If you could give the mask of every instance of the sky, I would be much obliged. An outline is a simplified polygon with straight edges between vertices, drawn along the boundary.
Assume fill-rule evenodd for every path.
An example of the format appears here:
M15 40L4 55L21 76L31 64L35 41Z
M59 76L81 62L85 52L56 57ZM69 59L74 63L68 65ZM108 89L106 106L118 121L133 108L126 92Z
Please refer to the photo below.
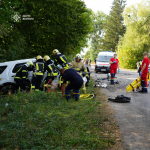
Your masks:
M87 8L91 8L94 12L101 11L108 15L109 15L109 11L110 12L113 0L81 0L84 1L87 7ZM141 0L127 0L126 3L126 7L128 7L135 4L140 3L143 1ZM86 53L85 52L89 50L89 48L85 48L83 53L82 51L81 53L82 55Z

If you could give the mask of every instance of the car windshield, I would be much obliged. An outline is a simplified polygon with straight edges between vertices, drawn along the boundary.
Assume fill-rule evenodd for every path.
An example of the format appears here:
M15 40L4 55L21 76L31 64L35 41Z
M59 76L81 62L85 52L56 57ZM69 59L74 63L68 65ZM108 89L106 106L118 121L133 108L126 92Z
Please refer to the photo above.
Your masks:
M112 57L113 59L113 56L98 56L97 61L100 62L109 62Z

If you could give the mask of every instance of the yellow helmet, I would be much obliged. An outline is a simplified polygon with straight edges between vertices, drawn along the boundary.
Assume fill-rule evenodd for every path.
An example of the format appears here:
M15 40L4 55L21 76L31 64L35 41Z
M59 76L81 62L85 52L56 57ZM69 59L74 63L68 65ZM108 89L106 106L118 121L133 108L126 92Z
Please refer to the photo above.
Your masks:
M59 53L58 49L54 49L53 52L53 54L55 54Z
M50 57L47 55L44 56L44 61L46 61L50 60Z
M38 59L42 59L42 56L38 55L36 58L38 61Z

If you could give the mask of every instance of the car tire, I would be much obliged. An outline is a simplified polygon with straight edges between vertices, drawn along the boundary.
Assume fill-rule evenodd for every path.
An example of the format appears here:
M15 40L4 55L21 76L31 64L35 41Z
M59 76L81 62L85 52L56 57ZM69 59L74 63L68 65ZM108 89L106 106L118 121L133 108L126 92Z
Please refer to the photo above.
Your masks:
M12 85L7 85L3 87L2 87L0 91L1 95L14 94L17 90L18 89L14 86Z
M97 69L96 71L95 69L95 73L98 73Z

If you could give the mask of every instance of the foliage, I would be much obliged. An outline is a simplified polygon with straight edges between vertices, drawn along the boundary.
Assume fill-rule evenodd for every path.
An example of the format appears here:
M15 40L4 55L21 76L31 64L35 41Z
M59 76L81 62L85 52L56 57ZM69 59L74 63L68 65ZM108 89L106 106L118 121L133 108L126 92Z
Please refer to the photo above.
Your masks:
M50 0L44 0L46 1L38 0L39 1L32 0L29 2L22 0L16 0L16 3L10 3L7 0L4 4L8 5L7 9L3 8L2 10L6 12L6 15L9 19L7 22L3 21L6 24L10 24L12 28L12 34L18 33L18 38L22 38L21 42L23 46L24 51L19 51L22 53L17 56L11 59L16 59L16 57L19 59L33 57L40 54L42 56L46 54L51 55L53 50L57 48L63 53L67 55L74 53L79 53L87 44L87 37L88 33L90 33L92 29L91 12L86 6L83 1L77 0L62 0L58 1ZM18 12L21 14L21 18L25 15L29 15L35 20L22 20L18 23L10 19L12 14L14 12ZM4 45L8 42L8 37L4 37L0 40L6 43L1 42L1 47L3 47L4 51L9 51L9 48ZM17 53L17 49L13 49L13 53ZM18 44L16 41L16 43L14 47L17 48ZM13 41L15 37L11 37Z
M89 50L85 53L84 58L86 59L89 58L87 59L91 58L91 51Z
M107 135L103 135L106 131L106 121L108 125L109 123L108 118L105 114L101 113L101 104L100 100L104 100L101 96L96 99L86 100L81 100L77 102L73 100L67 102L64 98L64 100L60 99L61 94L54 93L50 93L46 94L42 92L36 92L28 94L24 93L20 93L12 96L1 99L0 108L0 117L1 115L0 124L0 130L1 134L0 139L0 148L15 149L64 149L106 149L112 145L110 144L115 144L115 138L110 137L108 134L112 135L111 131L107 130ZM87 91L89 93L93 87L93 83L90 84ZM110 119L111 127L113 121ZM8 106L4 105L8 102ZM110 130L110 125L108 129Z
M102 50L106 51L111 50L111 51L115 51L116 49L117 43L118 45L119 37L122 36L125 32L125 28L124 21L123 19L122 14L124 10L126 1L122 0L114 0L112 4L111 10L109 16L107 18L107 22L104 29L106 30L104 30L105 32L104 39L101 40L101 43L103 43L102 48Z
M146 0L141 3L134 6L133 6L126 8L124 13L125 23L127 26L127 30L124 36L124 37L121 38L119 43L118 45L118 49L117 53L118 53L121 66L125 68L136 68L136 62L137 62L142 59L143 59L143 53L145 52L149 52L150 48L150 42L149 44L150 38L150 28L149 24L150 16L150 2Z
M101 44L103 44L99 41L103 38L104 34L104 28L106 21L106 16L107 18L106 14L100 11L97 11L97 13L93 13L92 17L93 21L93 30L90 34L91 44L90 52L91 50L91 56L90 58L94 61L98 54L102 49L101 48Z

